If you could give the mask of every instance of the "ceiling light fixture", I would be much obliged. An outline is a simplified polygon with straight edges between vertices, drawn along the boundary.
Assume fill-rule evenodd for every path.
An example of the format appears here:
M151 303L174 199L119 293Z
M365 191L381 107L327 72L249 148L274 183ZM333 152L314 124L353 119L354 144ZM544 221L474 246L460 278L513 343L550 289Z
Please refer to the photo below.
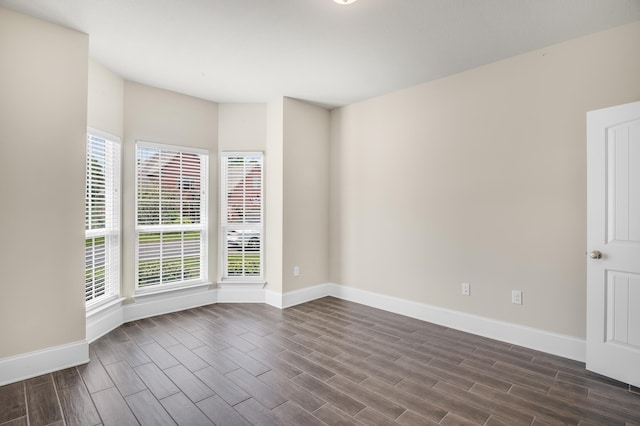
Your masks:
M336 3L342 5L346 5L351 4L356 2L358 0L332 0Z

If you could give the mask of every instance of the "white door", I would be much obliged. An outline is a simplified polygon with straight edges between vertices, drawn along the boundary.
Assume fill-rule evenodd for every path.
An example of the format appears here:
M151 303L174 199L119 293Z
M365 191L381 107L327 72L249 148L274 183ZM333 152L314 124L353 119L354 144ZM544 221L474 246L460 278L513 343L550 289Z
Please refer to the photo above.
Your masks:
M587 250L587 369L635 386L640 386L640 101L628 104L590 112L587 116L587 205L588 209Z

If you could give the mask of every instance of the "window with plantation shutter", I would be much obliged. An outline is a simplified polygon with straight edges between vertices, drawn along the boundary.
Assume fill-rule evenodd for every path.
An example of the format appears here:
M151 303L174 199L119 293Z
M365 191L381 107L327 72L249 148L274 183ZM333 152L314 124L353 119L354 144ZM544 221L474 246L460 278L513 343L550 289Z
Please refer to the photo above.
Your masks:
M87 136L86 157L85 229L85 299L87 307L91 307L101 302L118 295L119 290L120 228L120 147L119 138L90 129Z
M222 152L221 157L221 207L221 229L223 244L223 268L222 279L232 281L263 281L263 245L263 153L252 153Z
M207 280L207 209L208 153L202 150L149 143L138 141L136 147L136 283L137 291L202 283Z

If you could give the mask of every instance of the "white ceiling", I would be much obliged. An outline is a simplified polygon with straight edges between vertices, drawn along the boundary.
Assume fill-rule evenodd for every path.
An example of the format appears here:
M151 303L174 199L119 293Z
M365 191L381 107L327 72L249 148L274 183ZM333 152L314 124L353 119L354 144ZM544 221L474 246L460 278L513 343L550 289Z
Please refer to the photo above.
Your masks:
M360 0L350 6L341 6L330 0L0 0L1 6L54 22L90 34L90 57L127 79L219 102L266 102L280 96L294 97L330 107L344 105L445 76L529 51L640 19L640 0Z

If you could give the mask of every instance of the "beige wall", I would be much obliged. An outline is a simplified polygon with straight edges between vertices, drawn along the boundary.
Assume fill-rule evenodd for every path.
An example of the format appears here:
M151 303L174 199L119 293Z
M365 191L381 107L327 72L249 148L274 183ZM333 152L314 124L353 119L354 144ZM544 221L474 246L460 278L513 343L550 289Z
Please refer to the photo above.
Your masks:
M265 169L265 276L267 283L266 289L275 292L282 293L283 289L283 230L284 194L283 181L284 177L283 162L284 102L284 98L279 98L267 104Z
M218 186L218 104L184 95L127 81L124 86L124 126L122 199L123 207L123 262L122 295L129 298L135 291L135 162L135 144L137 140L209 150L209 280L214 281L217 276L217 228L218 214L216 193Z
M332 111L331 278L333 282L451 309L583 338L585 334L586 153L585 116L587 111L640 99L640 22L572 41ZM509 303L512 288L524 291L522 307ZM461 282L471 283L471 297L461 297Z
M218 146L219 152L224 151L265 151L266 147L267 109L267 105L259 103L241 103L236 104L218 104L218 124L219 128L218 133L219 137Z
M0 295L0 358L83 340L85 336L85 311L83 294L85 145L86 141L88 37L83 34L28 17L0 8Z
M88 127L102 131L123 138L124 98L124 79L109 70L97 62L90 60L88 70Z
M284 187L283 222L283 291L286 292L328 282L329 278L329 143L330 115L328 110L289 98L284 98L284 126L283 131L284 157L283 183ZM293 267L297 265L300 269L300 276L293 276Z
M266 233L266 277L268 290L283 293L328 282L329 274L328 251L329 243L328 236L329 216L328 212L329 190L328 172L330 116L328 110L283 96L267 104L267 139L265 159ZM300 276L293 277L293 266L300 267Z

